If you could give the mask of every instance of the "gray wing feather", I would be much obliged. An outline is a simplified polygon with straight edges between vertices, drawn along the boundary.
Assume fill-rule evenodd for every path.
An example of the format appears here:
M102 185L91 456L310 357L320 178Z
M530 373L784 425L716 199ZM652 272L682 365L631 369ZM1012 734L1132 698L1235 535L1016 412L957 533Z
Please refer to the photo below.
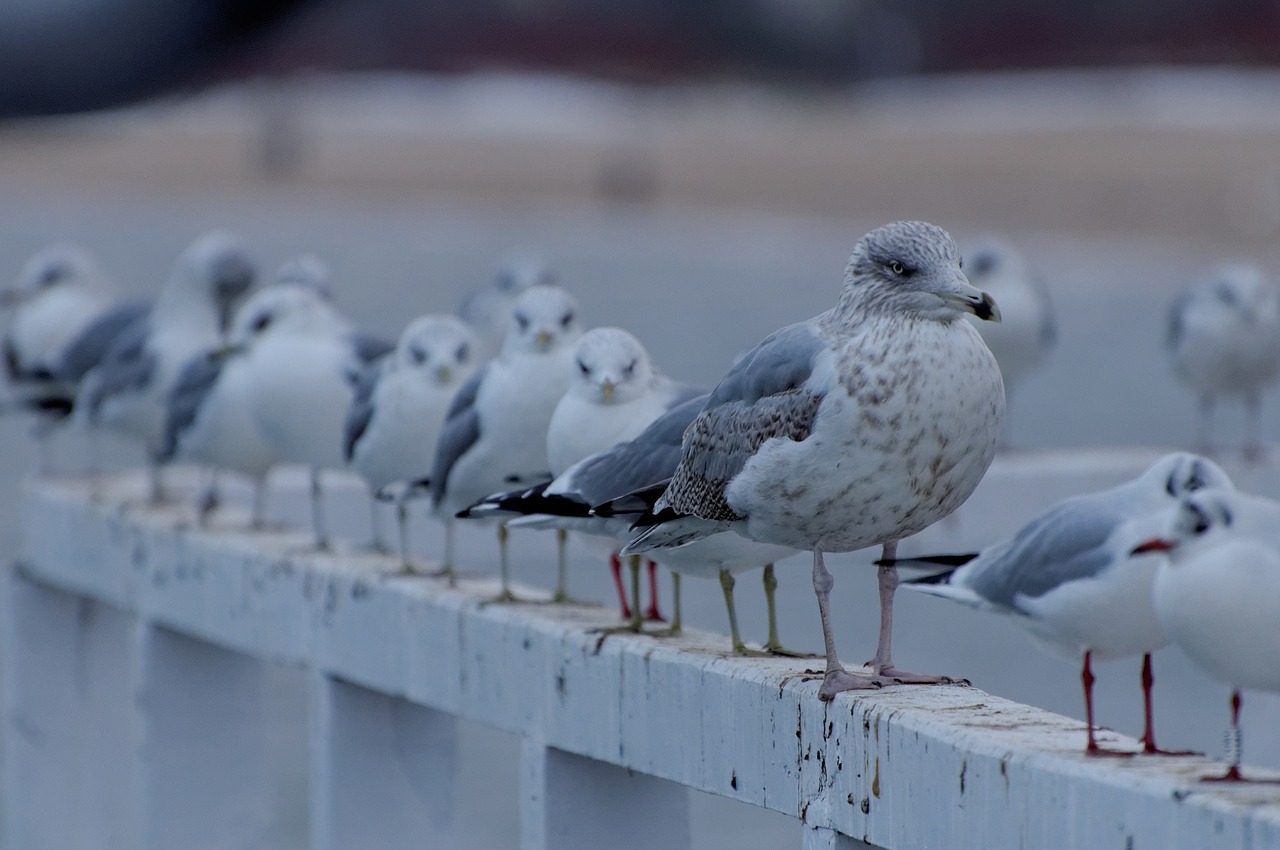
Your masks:
M118 336L127 328L143 320L151 308L151 301L147 299L134 299L113 305L92 320L66 347L50 369L58 380L74 383L79 381L102 360Z
M1113 511L1095 507L1086 500L1073 499L1062 503L1021 529L987 564L975 562L972 573L964 579L964 584L992 603L1018 610L1018 597L1037 598L1064 584L1097 576L1109 566L1112 558L1105 545L1121 521Z
M349 462L353 457L355 446L367 429L373 417L374 411L373 397L380 379L386 368L387 360L383 358L366 365L357 378L353 398L344 422L344 458Z
M430 481L431 498L437 504L443 499L449 474L459 458L478 441L480 434L479 414L475 407L477 395L484 376L488 370L487 366L478 370L459 389L452 399L436 446Z
M155 358L146 345L150 330L150 323L145 317L122 329L92 372L92 384L88 399L90 421L95 420L105 400L118 394L140 390L146 386L154 372Z
M567 489L590 505L598 505L670 478L681 460L682 439L684 432L705 405L708 395L704 392L672 408L653 422L634 439L588 458L576 467Z
M175 454L180 436L194 423L205 400L216 385L227 358L219 352L211 351L192 358L183 368L170 394L166 414L166 421L163 445L159 458L163 461L171 459Z
M669 507L677 513L712 520L729 520L738 518L725 499L724 490L763 443L775 437L801 441L808 437L822 397L804 388L818 353L826 347L807 322L776 331L740 359L713 391L702 413L692 422L685 435L682 460L659 507Z
M394 350L394 344L382 338L361 332L355 332L352 337L355 354L362 364L369 364Z

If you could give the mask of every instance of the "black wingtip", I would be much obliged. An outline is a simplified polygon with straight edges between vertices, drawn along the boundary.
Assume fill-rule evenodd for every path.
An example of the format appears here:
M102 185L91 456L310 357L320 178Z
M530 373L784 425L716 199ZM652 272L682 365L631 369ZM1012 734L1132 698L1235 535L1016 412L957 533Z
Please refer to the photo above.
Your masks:
M920 585L933 585L948 584L951 578L958 568L953 568L936 573L908 580L903 584Z
M942 566L956 568L963 566L978 557L979 553L964 553L962 554L948 554L889 559L881 559L874 562L878 566L896 566L921 567Z

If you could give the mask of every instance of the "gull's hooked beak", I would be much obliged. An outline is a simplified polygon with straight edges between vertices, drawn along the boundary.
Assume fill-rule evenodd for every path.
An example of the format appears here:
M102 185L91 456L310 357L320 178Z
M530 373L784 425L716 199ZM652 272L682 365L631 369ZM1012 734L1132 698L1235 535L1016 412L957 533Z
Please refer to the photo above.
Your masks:
M954 278L938 286L933 292L944 301L949 302L962 311L971 313L981 320L997 322L1001 322L1001 313L993 298L987 293L972 285L962 271L956 270Z
M440 365L436 371L436 377L438 382L443 385L447 385L451 379L452 373L448 365Z
M1160 538L1152 538L1140 544L1130 551L1130 555L1137 555L1153 553L1167 553L1172 551L1177 548L1177 544L1173 542Z
M215 361L220 361L242 354L247 350L245 344L234 344L228 343L212 351L210 357Z
M601 387L604 404L611 404L616 384L612 381L607 379L601 383Z
M541 330L537 332L535 339L538 347L542 351L548 350L553 339L552 334L546 330Z

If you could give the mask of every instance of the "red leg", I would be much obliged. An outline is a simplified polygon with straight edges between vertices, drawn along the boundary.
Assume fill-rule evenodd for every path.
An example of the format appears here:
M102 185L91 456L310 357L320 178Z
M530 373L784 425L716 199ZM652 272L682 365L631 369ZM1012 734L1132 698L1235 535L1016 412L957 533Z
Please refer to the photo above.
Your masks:
M1141 680L1144 700L1144 733L1142 738L1143 754L1177 756L1199 755L1193 751L1174 751L1159 748L1155 741L1153 722L1153 702L1152 689L1154 681L1151 656L1148 652L1143 657Z
M619 553L616 551L610 555L610 565L619 599L621 616L623 620L630 620L632 615L621 573L621 564Z
M1267 784L1278 784L1280 780L1270 780L1250 779L1243 776L1240 769L1241 757L1240 716L1242 704L1241 694L1239 690L1234 690L1231 697L1232 723L1228 739L1229 756L1231 763L1226 773L1220 776L1204 777L1201 782L1233 782Z
M1129 757L1134 753L1105 749L1097 744L1094 732L1095 728L1093 704L1093 686L1096 680L1091 670L1091 651L1086 651L1084 655L1081 677L1084 692L1086 712L1087 732L1086 756L1106 756Z
M651 560L648 563L648 569L650 600L650 604L646 611L646 620L653 622L665 622L659 607L659 592L657 574L657 564Z

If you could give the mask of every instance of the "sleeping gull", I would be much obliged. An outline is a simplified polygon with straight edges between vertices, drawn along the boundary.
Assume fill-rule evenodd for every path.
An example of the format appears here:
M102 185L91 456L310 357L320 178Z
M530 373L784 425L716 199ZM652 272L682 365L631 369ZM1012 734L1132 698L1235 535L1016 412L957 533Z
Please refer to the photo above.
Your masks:
M1206 490L1188 497L1171 516L1161 536L1138 548L1144 551L1167 551L1169 560L1158 569L1154 585L1154 608L1167 637L1208 675L1231 686L1231 730L1228 737L1229 770L1221 777L1209 777L1205 781L1247 781L1240 772L1241 754L1240 710L1242 689L1280 692L1280 574L1280 503L1227 490Z
M265 526L266 476L278 460L255 424L248 399L253 367L246 351L257 335L272 323L262 319L276 308L287 309L290 298L267 295L250 300L238 310L232 322L227 347L208 350L192 358L182 370L169 397L165 438L160 460L181 459L208 465L215 470L228 470L247 477L253 486L250 528L259 529ZM283 263L273 283L263 292L278 292L280 287L303 286L327 298L327 268L315 257L306 256ZM217 493L211 486L200 502L199 513L202 523L217 505Z
M364 367L344 425L344 453L350 465L365 479L375 497L375 546L378 542L376 502L389 499L395 502L401 565L405 572L413 571L408 549L407 502L408 489L391 489L390 485L419 479L430 474L436 445L449 403L460 385L466 382L478 365L475 358L476 336L467 324L452 316L426 315L413 320L404 330L393 353Z
M1041 368L1056 342L1057 328L1049 292L1042 279L1032 271L1022 253L1005 239L987 235L966 248L964 270L971 284L989 294L1000 307L1001 322L995 323L972 319L1000 366L1006 390L1006 431L1009 427L1013 390L1030 374Z
M90 254L76 245L57 243L38 251L24 264L15 286L3 293L3 302L13 308L3 339L5 369L10 397L5 408L36 412L38 419L33 432L39 447L39 469L47 470L45 443L52 430L72 413L77 385L92 362L72 375L64 362L70 356L77 362L101 357L116 332L146 309L141 301L117 302L105 277ZM113 317L103 326L106 317Z
M434 511L446 522L446 547L443 572L453 575L452 520L456 514L487 495L517 485L529 486L551 479L546 450L546 436L555 407L570 383L574 345L581 334L576 302L565 290L553 286L535 285L519 295L511 311L509 331L498 356L472 375L453 398L435 450L430 482ZM506 521L499 521L498 532L502 590L497 600L511 602Z
M469 293L460 306L458 316L475 330L479 341L476 361L483 362L497 355L501 348L510 320L511 311L516 299L525 289L535 285L552 285L556 283L555 275L542 259L532 256L514 256L503 262L492 279Z
M247 302L243 311L251 338L247 344L247 384L245 393L252 418L265 443L278 462L302 464L309 469L312 518L316 549L326 550L330 545L321 499L321 470L344 468L343 437L344 422L355 391L355 382L364 365L393 348L390 344L357 332L316 288L296 285L265 288Z
M648 504L617 498L668 479L680 460L682 433L704 407L707 396L703 393L671 408L632 440L580 461L549 484L488 498L469 509L472 515L528 515L511 523L512 527L563 529L606 540L610 550L616 550L619 541L626 541L634 516ZM675 549L665 549L655 553L677 577L684 574L721 580L735 653L750 654L740 636L733 599L733 574L765 567L765 587L769 613L769 638L764 647L767 652L784 653L777 638L772 562L795 553L792 549L758 543L727 531ZM631 631L640 631L642 623L638 598L629 617ZM639 556L631 556L633 594L638 596ZM678 633L681 613L676 605L671 630Z
M238 238L217 230L198 238L180 255L171 276L149 311L121 331L97 365L86 375L77 405L83 404L91 427L103 424L138 438L143 441L152 470L152 501L163 500L157 463L163 445L168 397L182 367L194 356L219 345L237 301L251 288L256 271Z
M897 541L948 515L971 494L993 459L1003 420L1004 396L998 365L978 333L962 316L999 320L995 302L965 279L956 245L944 230L923 222L893 222L864 235L851 254L838 304L828 312L770 335L729 370L685 435L681 462L655 508L637 521L637 534L623 554L679 545L730 529L757 541L813 551L813 575L828 662L820 695L824 700L848 689L879 687L884 681L939 682L943 677L910 675L894 669L891 659L892 602L898 579L896 567L880 567L881 634L870 677L848 673L838 662L828 611L832 580L822 553L850 551L880 543L885 560L894 558Z
M1261 456L1258 428L1262 393L1280 376L1280 290L1255 266L1229 265L1219 268L1208 281L1180 294L1170 309L1166 343L1172 355L1177 376L1199 396L1201 414L1198 441L1202 451L1210 451L1213 410L1218 396L1241 396L1245 402L1248 419L1245 454L1251 460Z
M1048 650L1082 664L1082 680L1088 729L1086 752L1091 755L1108 754L1095 740L1091 663L1141 654L1145 725L1142 741L1146 753L1160 753L1153 734L1151 653L1168 643L1152 607L1152 583L1163 558L1130 552L1154 533L1153 525L1185 495L1208 487L1231 487L1230 479L1215 463L1195 455L1176 453L1163 457L1136 479L1106 490L1068 498L1027 524L1010 538L990 546L977 555L943 556L898 560L899 564L918 566L965 561L958 569L904 583L906 587L1010 616Z
M636 437L653 421L673 406L704 391L673 381L655 368L646 349L634 336L621 328L602 327L588 331L578 341L574 350L572 376L568 389L556 405L547 433L547 454L550 473L558 476L578 461ZM558 556L557 586L551 601L569 602L566 583L567 531L557 530ZM656 598L652 598L647 616L651 619L661 619ZM650 561L650 589L656 586L655 565ZM619 561L610 557L611 566L619 568ZM620 583L620 575L615 571L615 583Z

